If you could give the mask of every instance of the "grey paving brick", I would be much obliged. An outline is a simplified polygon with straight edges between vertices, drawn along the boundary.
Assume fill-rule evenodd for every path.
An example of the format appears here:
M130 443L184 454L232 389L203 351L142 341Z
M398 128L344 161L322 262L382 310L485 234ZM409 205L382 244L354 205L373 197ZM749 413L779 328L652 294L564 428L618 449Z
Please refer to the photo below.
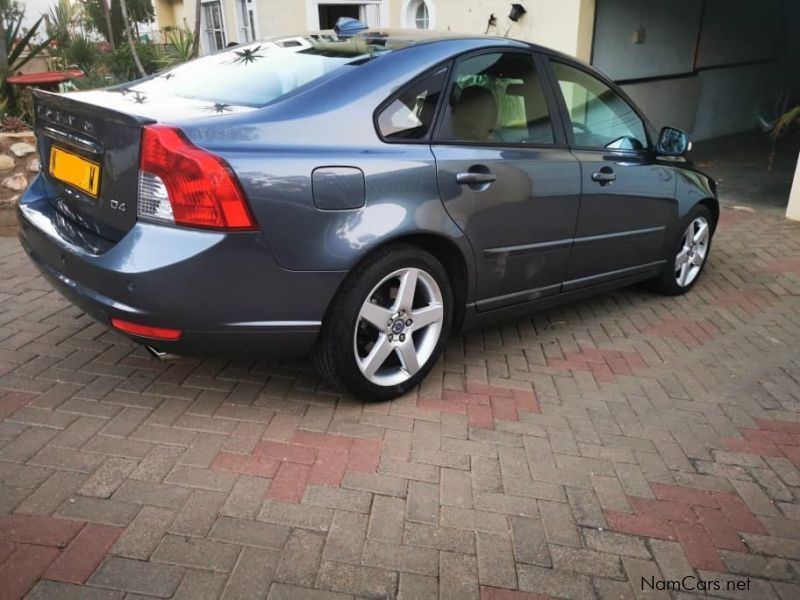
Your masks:
M514 555L517 562L548 566L552 564L549 552L544 526L541 519L536 519L517 517L511 517L510 521L512 533Z
M117 540L112 549L112 553L119 556L135 559L146 560L154 551L167 531L175 515L174 511L168 509L146 506L139 511L134 519L123 532Z
M270 480L258 477L253 477L244 475L239 477L231 492L227 497L220 511L223 515L248 519L252 519L256 517L263 503L263 500L270 483Z
M398 574L386 570L329 561L323 561L317 580L317 587L337 592L344 592L371 598L388 599L394 597L397 587Z
M511 537L510 534L501 534L482 532L477 532L477 556L479 580L481 585L513 589L517 587L516 569Z
M183 487L153 482L128 479L114 493L113 499L120 501L155 506L166 508L177 509L183 506L193 491Z
M127 526L139 512L139 505L112 499L105 499L77 496L71 496L61 506L55 514L61 517L123 527Z
M325 542L325 537L323 533L299 529L294 529L291 534L282 553L276 576L277 581L309 587L313 586L318 572Z
M411 521L434 524L438 521L439 511L439 486L434 484L416 481L411 481L409 484L408 498L406 504L406 518Z
M541 567L529 564L519 564L518 569L519 590L549 595L553 597L583 600L593 600L595 597L590 578L584 575L579 575L573 572Z
M267 600L353 600L353 595L313 589L281 583L274 583L271 587Z
M328 531L333 515L333 510L327 508L304 505L297 505L278 502L266 501L259 514L258 520L267 522L319 531Z
M477 570L477 560L475 556L448 552L441 552L440 556L439 585L439 598L443 600L477 600L479 596L479 588Z
M170 598L176 591L184 573L183 569L168 565L162 565L116 557L110 557L105 560L89 580L90 585L117 590L162 598Z
M246 547L242 551L231 575L227 582L222 595L223 599L237 600L243 598L252 599L265 598L272 583L278 561L280 556L277 552L258 548Z
M362 564L391 571L406 572L434 576L438 573L438 552L432 549L385 543L368 540L364 547Z
M94 496L102 498L109 498L124 481L127 476L136 466L136 462L128 459L114 457L110 457L96 470L84 482L79 489L78 493L85 496Z
M236 518L224 517L218 518L208 534L208 539L273 550L281 550L289 536L291 530L287 526Z
M194 490L188 498L176 516L169 532L181 535L187 535L204 537L215 522L226 497L223 493L204 490Z
M241 547L237 545L175 535L166 535L161 542L151 557L152 561L221 572L227 572L231 571L238 557Z
M324 560L336 560L344 562L359 563L361 558L368 525L368 516L363 514L345 511L335 511L332 524L328 535L323 554Z

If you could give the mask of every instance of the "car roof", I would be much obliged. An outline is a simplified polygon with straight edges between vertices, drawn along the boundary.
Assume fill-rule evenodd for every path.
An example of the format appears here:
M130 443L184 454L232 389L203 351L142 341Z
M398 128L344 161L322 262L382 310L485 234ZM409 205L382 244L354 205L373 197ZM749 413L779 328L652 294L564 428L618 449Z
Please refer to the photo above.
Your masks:
M383 28L366 29L356 33L352 37L361 37L368 41L376 41L398 48L443 42L471 41L473 48L503 46L524 48L553 55L571 62L581 62L574 57L559 51L533 43L512 38L471 33L448 31L413 29ZM337 35L333 30L321 32L323 34Z

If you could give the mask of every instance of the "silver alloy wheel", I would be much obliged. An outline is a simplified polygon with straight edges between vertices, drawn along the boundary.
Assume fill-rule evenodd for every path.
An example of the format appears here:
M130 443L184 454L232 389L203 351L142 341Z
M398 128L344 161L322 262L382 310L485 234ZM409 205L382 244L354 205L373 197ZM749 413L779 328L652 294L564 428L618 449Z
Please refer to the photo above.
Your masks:
M682 246L675 258L674 269L675 279L679 287L687 287L696 279L700 272L707 256L710 237L710 229L707 219L701 216L694 219L687 228L682 239Z
M433 354L441 334L444 315L443 295L435 279L427 272L418 268L404 268L391 273L373 288L363 303L358 315L353 339L355 358L361 372L371 383L382 386L391 386L405 382L420 370Z

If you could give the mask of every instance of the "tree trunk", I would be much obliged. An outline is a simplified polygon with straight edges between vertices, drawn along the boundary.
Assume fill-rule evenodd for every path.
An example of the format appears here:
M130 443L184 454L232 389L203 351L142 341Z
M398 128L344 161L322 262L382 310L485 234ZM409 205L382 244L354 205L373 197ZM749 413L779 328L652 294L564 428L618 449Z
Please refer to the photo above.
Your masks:
M0 74L4 81L6 72L8 68L8 50L6 46L6 35L4 19L0 17Z
M201 0L196 0L195 5L195 16L194 33L192 51L192 57L197 57L199 50L199 43L201 31L201 13L202 5Z
M116 49L111 17L110 2L112 0L101 0L103 7L107 29L108 41L113 51Z
M125 28L125 32L134 62L141 77L145 77L146 73L143 67L137 52L128 17L126 0L119 0Z

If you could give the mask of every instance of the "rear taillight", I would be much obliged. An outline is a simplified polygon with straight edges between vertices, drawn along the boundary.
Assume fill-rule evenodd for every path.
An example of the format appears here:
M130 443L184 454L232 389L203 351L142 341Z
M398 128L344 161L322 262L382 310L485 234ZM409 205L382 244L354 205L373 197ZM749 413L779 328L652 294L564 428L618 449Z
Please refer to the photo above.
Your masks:
M192 227L229 230L251 230L255 228L255 223L238 181L228 165L223 159L192 144L179 129L158 125L151 125L143 128L140 161L138 214L145 218Z
M153 339L164 340L178 340L181 336L183 331L176 329L150 326L131 322L117 318L112 318L111 323L113 327L119 330L132 335Z

